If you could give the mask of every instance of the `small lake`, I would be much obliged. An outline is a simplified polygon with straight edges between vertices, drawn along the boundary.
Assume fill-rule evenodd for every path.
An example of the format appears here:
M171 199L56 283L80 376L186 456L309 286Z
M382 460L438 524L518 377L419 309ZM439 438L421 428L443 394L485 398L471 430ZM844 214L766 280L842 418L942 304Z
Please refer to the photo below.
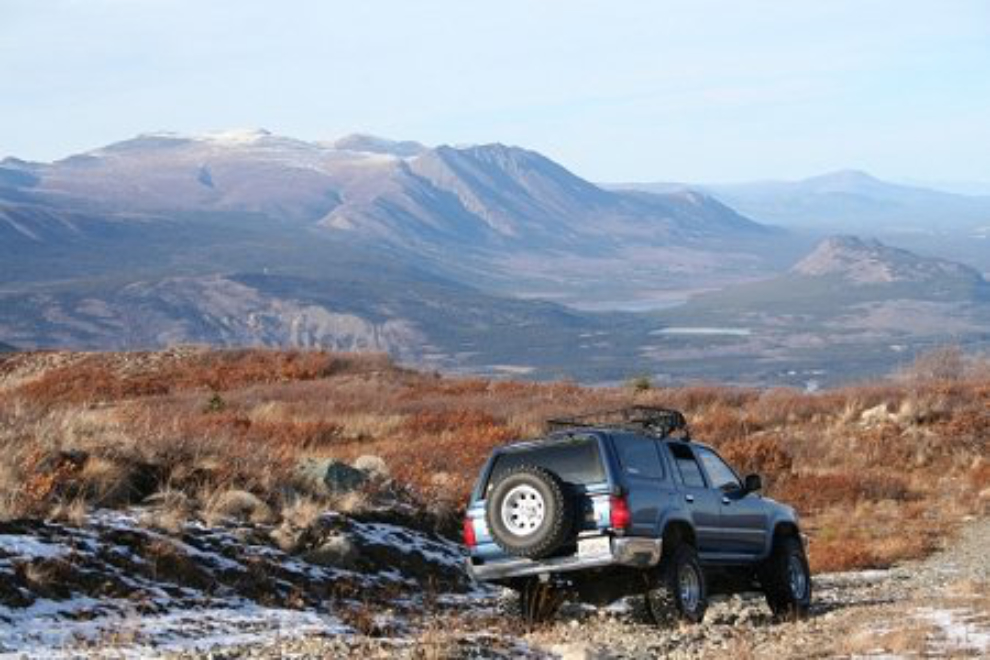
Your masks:
M714 336L750 336L752 331L748 328L716 327L667 327L650 332L651 335L691 335Z

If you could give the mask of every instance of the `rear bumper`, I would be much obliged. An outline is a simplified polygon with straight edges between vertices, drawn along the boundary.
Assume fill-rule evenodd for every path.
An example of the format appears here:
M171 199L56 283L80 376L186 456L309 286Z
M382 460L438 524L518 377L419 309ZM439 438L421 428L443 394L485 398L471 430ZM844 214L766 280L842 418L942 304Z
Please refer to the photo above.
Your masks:
M624 566L638 568L648 568L658 564L662 554L662 539L627 537L612 538L600 536L578 540L578 551L575 555L537 560L516 557L487 563L476 563L476 558L467 558L467 570L472 579L479 581L492 581L516 577L561 573L614 566ZM607 546L602 543L603 539L609 539Z

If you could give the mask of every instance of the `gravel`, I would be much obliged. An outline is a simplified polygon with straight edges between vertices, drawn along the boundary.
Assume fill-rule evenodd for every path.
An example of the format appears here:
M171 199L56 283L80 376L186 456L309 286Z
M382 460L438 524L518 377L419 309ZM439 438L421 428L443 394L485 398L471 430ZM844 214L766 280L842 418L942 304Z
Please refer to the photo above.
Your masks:
M587 658L816 658L842 656L922 656L987 657L986 639L990 638L990 614L986 597L990 583L990 518L971 522L951 546L922 562L913 562L892 569L817 575L811 617L801 622L777 622L772 619L760 593L750 593L714 599L704 623L662 629L645 622L628 602L606 608L566 606L555 622L531 631L515 629L516 623L497 616L495 601L477 603L478 607L408 622L408 634L381 638L358 635L326 637L312 635L243 647L233 646L208 655L215 658L336 657L395 658L517 657L582 659ZM968 598L957 593L959 584L967 585ZM174 657L190 658L204 655L189 653Z

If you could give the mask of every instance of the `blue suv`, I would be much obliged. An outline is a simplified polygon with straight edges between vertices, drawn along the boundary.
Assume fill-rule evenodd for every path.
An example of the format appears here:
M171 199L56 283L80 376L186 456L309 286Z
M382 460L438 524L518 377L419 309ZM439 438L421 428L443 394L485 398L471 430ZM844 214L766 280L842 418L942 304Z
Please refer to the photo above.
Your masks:
M550 618L567 598L603 605L629 595L644 595L648 613L657 623L674 619L701 622L711 593L761 589L775 616L797 618L807 615L813 585L795 510L760 495L761 478L754 474L741 479L713 448L691 440L683 414L669 409L639 406L548 422L545 438L512 444L496 449L484 466L470 498L464 523L468 571L475 580L507 586L518 593L520 614L531 624Z

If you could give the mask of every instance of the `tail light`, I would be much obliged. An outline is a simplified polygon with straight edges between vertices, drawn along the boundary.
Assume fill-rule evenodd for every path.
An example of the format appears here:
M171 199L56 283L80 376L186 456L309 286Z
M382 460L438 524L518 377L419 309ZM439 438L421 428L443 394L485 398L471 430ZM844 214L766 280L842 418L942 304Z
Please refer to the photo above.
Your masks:
M473 548L477 545L477 541L474 528L473 521L470 517L465 517L463 524L463 540L465 545L469 548Z
M613 529L622 530L628 529L631 523L631 515L626 498L623 496L614 495L610 497L610 524Z

